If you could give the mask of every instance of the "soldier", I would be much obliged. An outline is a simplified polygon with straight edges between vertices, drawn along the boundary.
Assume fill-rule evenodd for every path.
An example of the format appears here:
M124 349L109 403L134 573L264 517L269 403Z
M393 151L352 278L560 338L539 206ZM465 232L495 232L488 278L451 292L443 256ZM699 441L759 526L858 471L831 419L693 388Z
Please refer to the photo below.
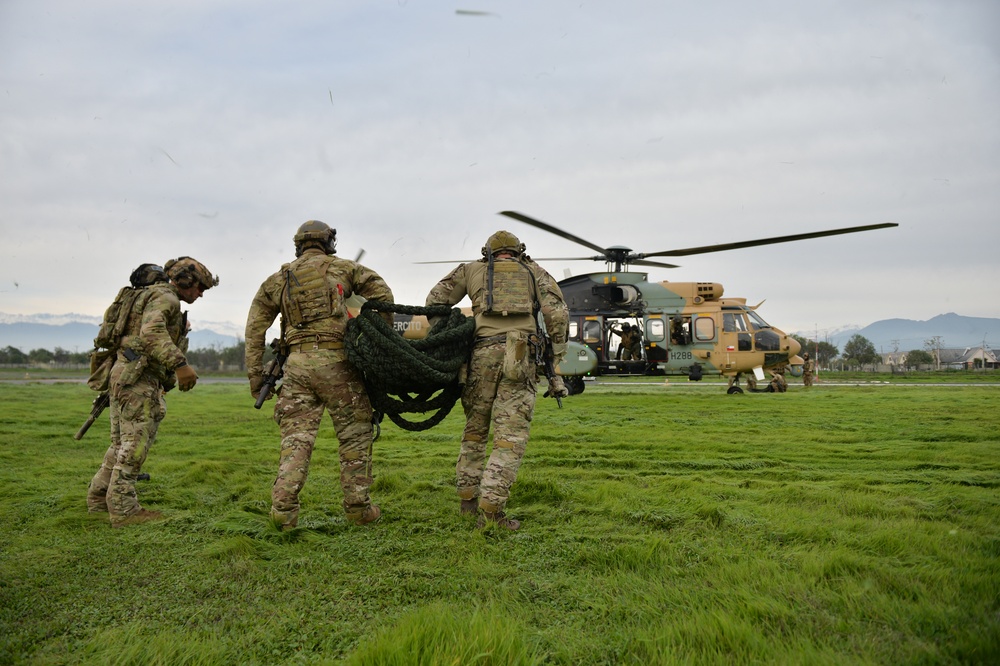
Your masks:
M787 392L787 381L784 376L785 370L785 366L778 366L770 370L772 374L772 379L769 385L770 392Z
M811 387L813 384L814 373L813 372L813 364L810 359L810 354L807 352L803 354L804 365L803 363L803 383L805 387Z
M370 501L369 488L372 482L372 409L360 371L349 363L342 343L348 316L345 300L355 293L369 300L393 302L392 291L377 273L356 262L336 257L336 231L321 221L311 220L301 225L294 236L296 259L266 279L253 299L245 329L245 358L251 393L257 399L263 384L263 357L266 332L280 312L283 343L287 349L283 383L273 414L281 433L279 469L272 490L272 520L284 530L296 527L300 508L299 494L306 482L311 456L324 409L328 410L338 438L343 506L348 521L359 526L378 520L381 508ZM388 323L392 325L391 314L385 313Z
M671 343L677 345L686 345L690 342L688 337L687 328L680 316L674 316L671 320Z
M632 326L631 331L632 335L628 352L632 360L642 360L642 351L643 347L642 338L642 331L639 325L636 324Z
M164 393L177 384L181 391L188 391L195 386L198 376L186 360L188 324L180 309L180 301L191 304L219 282L203 264L187 256L166 262L164 269L169 282L159 282L146 287L148 293L134 302L132 312L122 312L119 316L128 318L109 380L111 443L97 472L89 485L87 500L89 512L109 512L112 528L161 518L160 512L143 509L137 500L135 482L166 412Z
M481 512L476 526L483 527L489 520L509 530L518 530L520 522L506 516L504 509L526 449L536 396L539 311L553 343L554 364L558 365L566 351L568 311L558 284L548 273L525 254L525 246L511 232L499 231L491 236L482 250L483 259L456 267L430 291L425 305L454 305L469 296L476 324L476 338L462 396L466 420L457 465L457 487L462 513ZM568 396L560 377L550 381L547 395ZM487 462L486 449L491 424L493 429L493 448Z
M627 361L632 359L632 351L634 344L634 336L632 326L628 323L623 323L621 329L617 329L612 326L610 332L620 337L620 342L616 356L617 360L623 360Z

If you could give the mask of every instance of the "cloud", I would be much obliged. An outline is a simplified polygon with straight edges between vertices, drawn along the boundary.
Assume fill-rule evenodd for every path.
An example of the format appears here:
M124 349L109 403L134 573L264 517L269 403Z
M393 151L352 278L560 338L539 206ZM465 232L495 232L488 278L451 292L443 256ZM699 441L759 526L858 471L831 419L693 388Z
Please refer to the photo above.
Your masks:
M475 258L485 237L504 226L519 234L535 256L581 256L581 247L497 216L497 210L518 209L597 243L653 251L886 221L899 222L898 230L683 259L681 270L650 272L653 279L716 281L751 302L767 299L764 316L783 328L831 327L891 317L922 319L950 310L971 316L994 316L1000 282L993 251L1000 186L998 12L993 3L726 3L709 7L655 1L601 5L561 2L467 8L503 14L487 21L454 15L455 8L421 3L176 3L148 6L106 1L86 4L9 2L0 7L1 148L5 177L0 184L0 283L23 285L2 295L0 310L16 313L82 311L99 314L136 264L190 253L206 263L223 281L192 309L203 319L241 321L260 281L292 256L291 237L300 222L317 217L336 227L343 256L366 250L364 262L385 275L401 301L417 305L449 266L417 266L414 261ZM553 274L599 269L580 262L552 262Z

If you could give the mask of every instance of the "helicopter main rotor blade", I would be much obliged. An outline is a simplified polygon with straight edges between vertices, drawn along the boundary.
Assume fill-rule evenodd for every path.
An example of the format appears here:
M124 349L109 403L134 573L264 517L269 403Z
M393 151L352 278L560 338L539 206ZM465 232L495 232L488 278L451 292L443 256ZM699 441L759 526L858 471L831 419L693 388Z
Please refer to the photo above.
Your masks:
M591 256L587 257L530 257L536 261L603 261L607 259L603 256Z
M713 245L658 252L637 254L638 257L671 256L685 256L723 251L758 246L796 241L829 236L853 233L885 228L898 227L897 223L878 224L836 229L816 232L775 237L763 239Z
M681 266L677 265L663 262L659 262L651 261L641 259L637 259L628 262L629 265L637 265L658 267L667 268L678 268Z
M546 223L514 211L501 211L500 214L536 227L577 243L601 253L603 257L608 251L604 248Z

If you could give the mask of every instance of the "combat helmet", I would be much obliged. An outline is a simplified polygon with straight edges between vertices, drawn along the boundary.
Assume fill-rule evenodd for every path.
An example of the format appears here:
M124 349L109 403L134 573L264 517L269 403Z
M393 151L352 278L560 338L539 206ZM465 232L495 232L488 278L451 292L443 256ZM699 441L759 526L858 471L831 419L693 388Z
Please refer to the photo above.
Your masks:
M300 256L306 245L313 244L317 244L321 245L327 254L335 254L336 250L336 230L330 227L326 224L317 220L309 220L301 225L298 229L294 237L294 241L296 249L296 256Z
M172 259L165 264L164 268L168 277L182 289L186 289L199 283L204 291L219 284L219 278L213 275L204 264L188 256L183 256L176 259Z
M518 256L523 255L526 249L525 245L512 233L508 231L502 230L491 235L482 249L482 253L484 257L494 255L498 252L506 250Z

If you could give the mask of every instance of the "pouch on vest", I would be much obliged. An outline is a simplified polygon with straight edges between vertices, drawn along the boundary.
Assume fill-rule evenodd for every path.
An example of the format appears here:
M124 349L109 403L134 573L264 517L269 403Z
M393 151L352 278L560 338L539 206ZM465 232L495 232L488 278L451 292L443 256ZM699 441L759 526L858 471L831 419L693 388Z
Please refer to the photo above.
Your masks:
M282 311L287 313L289 325L299 328L310 322L332 317L343 317L346 313L343 296L336 290L332 288L325 274L330 262L326 261L321 263L322 273L311 263L304 262L293 269L289 266L285 269L286 277L286 289L284 294Z
M120 386L129 386L135 384L141 377L148 364L148 360L146 355L139 355L133 360L123 360L124 368L118 378L118 382ZM126 350L128 353L132 350Z
M534 314L534 282L528 268L517 261L501 260L492 263L492 275L488 269L485 273L485 299L483 315L500 316ZM492 289L490 282L492 277Z
M506 335L506 343L502 369L503 375L508 379L517 382L535 378L536 371L534 354L528 338L528 334L521 331L508 331Z
M102 392L108 390L111 370L115 362L115 352L108 350L96 350L90 354L90 369L91 373L87 383L90 388L95 391Z

